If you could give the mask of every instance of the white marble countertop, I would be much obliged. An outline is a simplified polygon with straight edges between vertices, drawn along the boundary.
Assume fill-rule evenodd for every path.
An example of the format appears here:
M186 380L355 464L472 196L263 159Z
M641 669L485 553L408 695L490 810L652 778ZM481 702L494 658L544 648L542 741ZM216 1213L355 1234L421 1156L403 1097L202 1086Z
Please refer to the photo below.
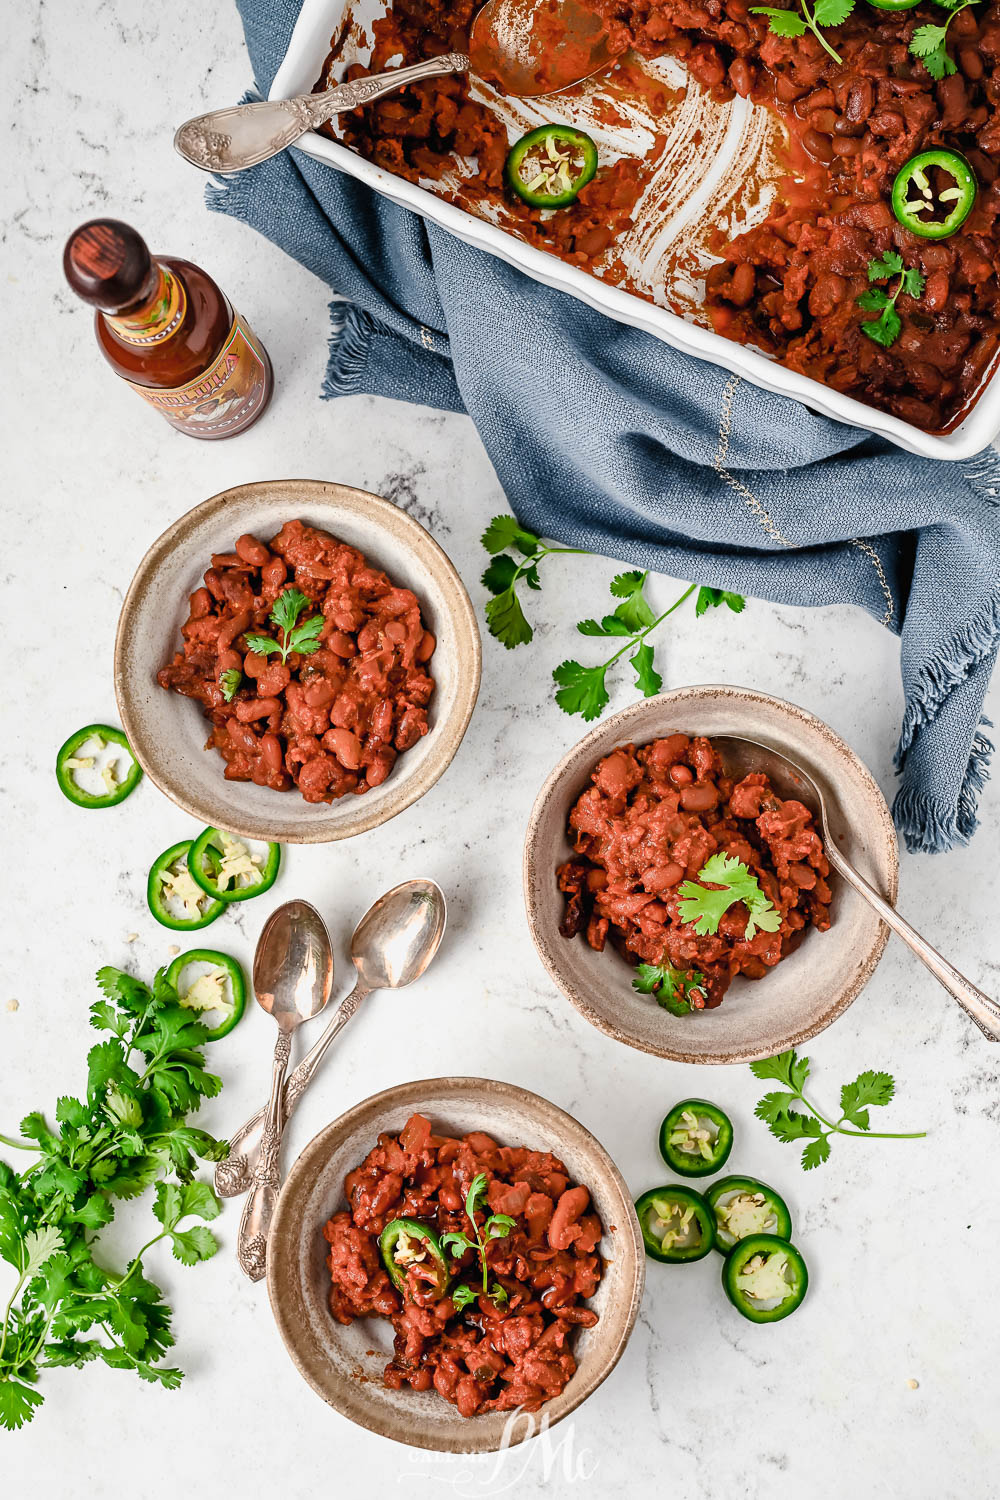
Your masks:
M301 1381L276 1336L263 1287L247 1285L234 1266L235 1209L217 1221L224 1248L209 1265L185 1270L158 1247L149 1268L173 1302L182 1388L170 1394L105 1368L45 1373L46 1404L29 1429L0 1439L0 1468L12 1496L232 1494L248 1499L409 1485L466 1495L650 1491L691 1500L833 1500L857 1494L985 1500L996 1491L996 1193L999 1050L991 1049L898 942L847 1015L809 1047L820 1101L867 1066L893 1071L899 1088L884 1128L930 1130L926 1142L837 1140L829 1163L810 1173L752 1117L762 1087L743 1066L706 1073L632 1052L597 1034L553 987L534 952L522 915L519 845L532 798L552 763L584 730L551 702L549 672L569 649L581 591L600 597L614 566L598 559L553 560L535 605L536 643L511 655L487 638L481 701L455 764L433 792L394 823L347 844L290 849L276 889L226 921L225 942L246 962L262 920L276 903L300 893L320 906L334 935L343 993L350 928L373 897L406 875L432 874L451 898L450 935L419 991L419 1028L389 995L377 996L344 1036L289 1128L288 1160L328 1118L380 1088L415 1077L468 1072L518 1081L575 1113L611 1151L636 1193L662 1179L654 1132L668 1104L704 1092L730 1111L739 1135L731 1165L773 1182L790 1201L814 1281L806 1306L782 1326L754 1328L722 1300L716 1257L681 1270L651 1265L640 1320L618 1370L569 1422L501 1463L426 1456L368 1435L326 1408ZM144 906L145 872L158 850L193 831L189 820L149 783L117 811L91 819L61 799L50 770L56 747L77 725L114 717L111 645L123 593L142 552L170 521L208 495L243 480L299 476L342 480L389 496L434 531L482 607L480 529L506 502L468 420L364 397L321 404L328 289L246 228L204 210L201 178L172 154L171 131L186 116L237 97L250 77L236 13L229 5L139 11L123 0L77 10L31 1L14 14L2 63L11 147L4 193L7 505L3 564L8 752L5 769L3 896L6 965L0 1004L0 1131L82 1085L94 969L111 962L151 975L172 941ZM200 444L171 432L102 366L85 312L61 281L61 245L72 226L100 211L131 219L157 248L191 256L218 278L269 346L278 390L267 418L234 442ZM891 756L901 709L897 641L850 607L797 612L752 601L743 617L678 615L660 649L666 685L726 679L782 694L824 717L857 750L892 796ZM995 882L1000 800L996 779L983 796L983 825L971 847L937 858L903 856L900 905L979 984L1000 991ZM204 1112L205 1126L223 1134L257 1105L268 1067L270 1023L255 1009L215 1057L226 1088ZM127 1204L105 1238L110 1259L136 1245L150 1207ZM654 597L668 601L673 582L656 579ZM268 1423L255 1400L283 1417Z

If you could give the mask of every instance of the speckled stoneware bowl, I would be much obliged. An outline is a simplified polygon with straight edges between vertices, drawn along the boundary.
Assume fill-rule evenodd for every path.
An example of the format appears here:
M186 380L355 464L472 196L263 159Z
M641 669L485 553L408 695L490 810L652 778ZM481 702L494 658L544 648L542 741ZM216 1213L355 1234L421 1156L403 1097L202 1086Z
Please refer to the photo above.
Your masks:
M165 531L142 559L123 604L115 646L115 689L123 727L146 774L171 799L200 822L220 826L243 837L290 843L328 842L363 833L402 812L435 784L455 755L473 712L481 676L481 643L473 606L458 574L442 549L419 523L382 497L339 484L306 479L248 483L219 493L194 508ZM395 583L411 588L438 643L430 666L436 685L429 711L429 733L399 759L384 784L360 796L349 795L330 804L307 804L297 791L282 792L224 779L224 763L217 751L204 749L210 726L196 703L158 687L155 674L181 646L181 627L188 614L188 596L200 585L213 553L231 551L236 538L246 531L269 540L287 520L299 518L358 548Z
M644 1284L644 1252L629 1190L614 1163L596 1139L574 1118L540 1096L509 1083L477 1078L441 1078L411 1082L386 1090L353 1107L318 1134L296 1160L282 1190L268 1245L268 1292L279 1331L300 1373L328 1404L360 1426L411 1446L453 1453L492 1452L506 1442L519 1443L537 1432L543 1416L551 1426L574 1411L607 1377L624 1351L636 1318ZM428 1116L436 1131L459 1135L475 1130L490 1134L499 1144L550 1150L562 1159L573 1180L587 1187L606 1231L600 1247L606 1268L590 1305L600 1316L594 1328L578 1330L573 1347L578 1369L562 1393L534 1414L491 1413L466 1419L435 1392L392 1391L384 1386L381 1374L392 1353L392 1328L386 1319L366 1318L342 1327L328 1309L329 1276L322 1227L332 1213L346 1206L343 1178L363 1160L381 1132L397 1132L415 1111Z
M859 895L833 879L832 928L824 934L809 928L800 946L761 981L735 980L720 1007L677 1018L631 987L631 967L610 945L602 955L590 949L582 935L567 941L558 931L565 900L556 885L556 868L572 853L567 834L568 815L599 760L619 745L646 743L676 730L695 735L744 736L772 746L800 764L823 789L832 830L841 851L891 903L897 895L898 849L891 815L875 779L848 746L822 721L794 705L750 689L723 685L685 687L638 703L599 724L566 755L543 785L531 813L524 850L523 880L529 926L540 955L553 980L590 1022L619 1041L659 1056L690 1063L745 1063L797 1046L821 1031L846 1010L873 972L883 952L889 931Z

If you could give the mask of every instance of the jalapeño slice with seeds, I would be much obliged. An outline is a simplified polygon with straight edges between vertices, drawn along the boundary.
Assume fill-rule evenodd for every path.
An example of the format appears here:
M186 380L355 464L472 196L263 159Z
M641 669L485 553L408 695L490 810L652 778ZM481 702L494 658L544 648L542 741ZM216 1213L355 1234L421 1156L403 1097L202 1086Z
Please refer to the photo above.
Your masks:
M905 163L894 180L891 197L892 209L898 221L913 234L926 239L943 239L955 233L965 221L975 204L978 188L977 178L969 162L957 152L942 147L918 153Z
M154 862L147 879L147 903L152 914L163 926L179 931L200 929L210 924L225 910L225 903L208 895L192 878L187 862L192 841L184 840L165 850Z
M791 1215L783 1198L772 1188L756 1179L732 1175L720 1179L707 1188L705 1197L713 1214L715 1231L715 1248L724 1255L746 1238L764 1233L776 1235L784 1239L790 1238L792 1227Z
M796 1310L804 1298L808 1287L808 1271L804 1260L796 1248L787 1241L775 1235L759 1234L743 1239L728 1255L722 1268L722 1284L727 1296L742 1316L755 1323L767 1323L781 1320Z
M714 1239L713 1217L705 1200L697 1191L678 1184L672 1184L645 1192L636 1200L635 1207L647 1256L664 1263L687 1263L702 1259L711 1251Z
M597 147L591 137L582 131L565 125L549 124L527 132L511 149L506 159L505 175L508 185L528 205L543 209L556 209L572 204L580 191L595 175L598 163Z
M398 1218L389 1222L381 1233L379 1247L384 1265L395 1287L405 1295L412 1292L414 1282L434 1298L445 1296L450 1278L448 1262L436 1233L430 1226L412 1218Z
M659 1135L659 1151L666 1164L683 1176L696 1177L711 1175L722 1168L729 1156L733 1142L733 1127L727 1115L718 1107L708 1101L697 1099L686 1099L673 1106L662 1122Z
M77 806L90 809L107 808L120 804L135 789L144 774L124 733L110 725L92 724L78 730L65 741L57 754L56 765L57 782L64 795ZM118 774L118 755L114 751L101 768L97 764L101 752L110 746L120 748L128 756L128 768L122 778ZM102 781L105 789L102 793L89 791L78 780L79 771L90 772L93 779Z
M236 1025L244 1014L246 999L246 982L242 968L236 960L216 950L193 949L175 957L167 969L165 979L178 993L180 1006L206 1014L217 1010L222 1018L209 1032L208 1040L215 1041L228 1034ZM180 987L181 976L186 968L194 964L209 965L209 971L197 977L182 991Z
M244 842L225 830L210 826L204 829L192 843L188 857L188 865L194 881L208 895L224 903L245 901L265 892L275 883L280 865L281 847L278 843L268 843L266 856L254 856Z

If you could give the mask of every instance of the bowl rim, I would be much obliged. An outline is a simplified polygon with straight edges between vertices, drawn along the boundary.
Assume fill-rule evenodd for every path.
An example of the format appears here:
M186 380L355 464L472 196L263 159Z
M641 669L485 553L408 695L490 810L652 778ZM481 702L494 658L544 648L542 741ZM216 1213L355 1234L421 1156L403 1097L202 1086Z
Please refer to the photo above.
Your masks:
M120 611L114 645L114 689L122 725L134 755L153 784L177 806L203 824L216 826L219 811L162 772L145 744L137 715L132 709L127 650L132 623L162 563L202 521L213 520L233 501L268 499L277 489L288 495L290 508L335 504L339 509L374 520L382 531L388 519L441 588L457 637L456 654L460 663L453 707L446 718L434 726L435 745L415 772L403 770L396 783L376 807L366 808L366 797L353 798L350 812L336 821L303 828L281 822L249 824L238 815L226 816L225 829L242 838L301 844L333 842L365 833L403 812L435 785L458 752L472 716L481 684L482 643L474 607L460 575L443 548L422 524L385 497L335 481L304 479L256 480L224 489L202 501L176 519L148 547L137 566Z
M538 858L538 839L543 812L557 785L583 751L613 728L625 730L619 743L638 742L640 737L628 731L650 711L652 704L681 704L713 692L739 701L770 705L814 728L848 760L871 795L890 858L886 897L894 905L898 894L899 861L898 840L888 805L874 776L857 754L824 720L797 705L757 689L723 683L690 684L632 704L598 724L569 749L546 778L533 803L526 830L522 855L522 885L528 926L539 957L556 986L592 1025L609 1037L636 1050L678 1062L708 1066L750 1063L774 1055L774 1048L745 1048L713 1053L691 1053L622 1034L562 970L558 957L543 930L533 887ZM880 921L872 947L833 1005L813 1024L803 1026L789 1035L784 1044L786 1050L799 1047L827 1028L846 1011L874 973L891 934L886 922Z
M615 1231L619 1257L631 1255L631 1293L619 1337L590 1368L581 1364L559 1397L553 1399L560 1407L541 1428L539 1422L553 1402L545 1403L531 1421L520 1421L507 1440L512 1447L553 1426L576 1410L604 1381L621 1359L635 1326L644 1290L646 1270L645 1252L632 1194L619 1168L602 1143L576 1117L543 1096L509 1081L465 1075L413 1080L388 1087L356 1103L322 1128L303 1148L286 1176L271 1225L270 1240L278 1247L288 1230L284 1223L292 1198L289 1188L314 1171L316 1163L323 1160L332 1137L346 1137L355 1129L376 1130L367 1124L370 1115L390 1109L417 1109L428 1094L455 1096L456 1101L474 1092L484 1098L502 1098L532 1111L543 1127L550 1120L577 1137L580 1147L594 1154L607 1181L620 1197L623 1213L616 1216ZM300 1326L286 1312L278 1284L280 1257L269 1253L267 1260L267 1293L278 1332L295 1367L314 1391L337 1412L368 1431L415 1448L466 1454L499 1451L502 1442L477 1440L475 1419L467 1419L468 1440L463 1442L419 1435L414 1424L405 1437L389 1429L376 1408L363 1405L359 1410L349 1409L316 1383L293 1341Z

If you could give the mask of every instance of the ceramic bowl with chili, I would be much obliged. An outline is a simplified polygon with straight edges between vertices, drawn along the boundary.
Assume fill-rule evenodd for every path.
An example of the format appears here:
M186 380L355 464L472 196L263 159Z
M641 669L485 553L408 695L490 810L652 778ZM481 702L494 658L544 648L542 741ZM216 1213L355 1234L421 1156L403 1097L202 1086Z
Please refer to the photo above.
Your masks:
M827 724L795 705L745 687L708 685L681 688L635 704L597 725L556 766L539 793L530 817L523 854L523 881L529 927L542 960L555 983L592 1024L626 1045L678 1061L716 1064L754 1061L803 1044L844 1012L870 978L884 950L889 931L858 895L830 876L819 824L804 798L771 784L766 774L730 774L712 736L744 738L768 745L804 769L823 790L833 835L846 858L892 903L897 892L898 850L891 815L873 775Z
M123 726L142 769L161 790L199 821L248 838L277 842L328 842L362 833L401 813L435 784L459 748L477 699L482 649L474 609L453 564L423 526L385 498L339 484L291 479L245 484L210 497L168 528L140 562L122 608L115 648L115 685Z
M624 1351L636 1320L644 1284L645 1256L629 1189L608 1153L578 1120L542 1097L511 1083L479 1078L439 1078L398 1085L361 1102L322 1130L298 1157L284 1184L268 1242L268 1291L278 1330L301 1375L330 1406L362 1427L410 1446L455 1453L484 1453L521 1442L568 1416L608 1378Z

